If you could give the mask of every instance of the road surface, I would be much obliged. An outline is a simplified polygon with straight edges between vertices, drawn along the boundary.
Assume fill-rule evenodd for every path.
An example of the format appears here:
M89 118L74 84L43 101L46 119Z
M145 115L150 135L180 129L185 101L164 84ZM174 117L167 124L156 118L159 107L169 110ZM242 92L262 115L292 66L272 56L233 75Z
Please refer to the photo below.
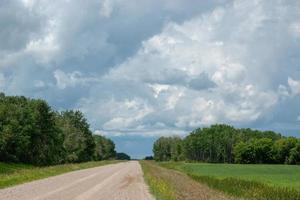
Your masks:
M137 161L131 161L122 163L114 164L88 169L76 171L57 176L52 177L28 183L5 189L0 189L0 199L3 200L155 200L150 194L146 185L143 179L143 174L140 166Z

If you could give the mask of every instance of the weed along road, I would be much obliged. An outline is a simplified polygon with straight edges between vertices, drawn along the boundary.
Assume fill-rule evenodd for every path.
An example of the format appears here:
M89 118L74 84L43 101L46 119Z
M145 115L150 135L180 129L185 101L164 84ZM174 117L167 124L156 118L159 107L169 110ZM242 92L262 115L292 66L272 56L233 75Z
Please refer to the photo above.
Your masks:
M149 192L148 188L144 182L143 175L140 165L137 161L129 161L131 162L126 162L87 169L72 172L32 182L0 190L0 199L3 200L152 200L154 199Z

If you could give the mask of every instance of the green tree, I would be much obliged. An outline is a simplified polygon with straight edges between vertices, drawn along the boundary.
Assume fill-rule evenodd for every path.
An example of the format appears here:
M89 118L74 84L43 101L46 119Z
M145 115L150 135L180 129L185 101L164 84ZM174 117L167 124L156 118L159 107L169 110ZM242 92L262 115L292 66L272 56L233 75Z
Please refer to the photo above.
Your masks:
M233 148L237 140L237 131L233 127L228 125L221 124L219 125L214 125L208 128L198 129L194 130L191 134L184 139L184 149L185 155L188 160L194 160L212 162L225 162L229 163L233 162Z
M255 161L256 155L254 146L251 144L243 142L239 142L234 148L235 162L237 163L246 164L255 163Z
M154 143L153 147L154 159L158 161L167 161L172 160L177 161L182 160L184 159L183 152L183 143L181 138L176 136L172 136L174 137L161 137Z
M0 92L0 161L9 162L20 162L38 165L49 165L67 162L78 162L89 161L95 159L108 159L115 158L115 147L114 142L104 137L100 136L94 138L87 122L83 115L80 111L66 111L59 113L53 111L46 101L26 98L22 96L6 96ZM95 150L96 144L97 143L98 151Z
M130 156L125 153L121 152L122 153L116 153L116 159L119 160L130 160L131 159Z
M184 159L183 148L183 142L181 138L176 136L172 137L169 137L170 149L171 156L171 160L175 161L179 161Z
M171 158L171 146L167 137L161 137L157 140L156 140L153 146L154 159L158 161L169 161Z
M277 140L274 144L273 149L274 159L276 162L277 163L289 163L289 158L291 149L295 147L298 141L298 139L293 137L287 137L289 138L284 138Z
M19 162L30 163L38 165L45 165L56 164L62 162L64 149L62 145L63 141L63 136L60 130L56 125L55 120L55 114L47 103L42 100L34 100L23 97L6 96L1 93L0 100L0 160L8 162Z
M271 131L263 131L248 129L237 129L229 125L223 124L218 124L208 127L196 129L183 139L171 137L161 137L155 142L153 147L154 157L155 160L163 161L174 160L184 160L209 162L224 163L283 163L287 160L293 160L295 159L290 159L291 149L293 149L297 140L296 138L286 138L275 132ZM293 150L293 155L296 155L297 150Z
M89 125L83 115L80 111L76 111L68 110L70 111L65 111L57 115L57 124L61 129L64 136L64 140L63 145L66 151L66 162L82 162L91 160L94 158L95 146L95 142L92 133L89 128Z
M272 163L273 161L272 148L273 150L273 140L269 138L260 138L262 139L253 140L251 145L254 147L255 151L255 163Z
M103 160L112 159L116 157L115 145L112 140L109 139L103 136L99 135L94 135L95 145L96 143L95 154L96 160Z
M35 100L30 104L32 111L32 115L33 121L32 128L30 136L30 144L31 146L29 150L30 157L29 160L32 163L40 165L44 165L57 164L63 162L63 156L64 150L63 145L63 136L61 130L57 126L55 120L55 113L51 109L49 105L45 101L39 100Z
M207 161L206 159L208 156L209 152L209 148L208 144L205 140L204 136L202 133L202 128L201 130L200 128L195 130L191 133L185 138L183 143L184 151L185 158L188 160L193 160L198 161L202 160L203 161Z
M298 141L294 148L293 147L290 151L288 162L290 164L300 164L300 140L298 140Z

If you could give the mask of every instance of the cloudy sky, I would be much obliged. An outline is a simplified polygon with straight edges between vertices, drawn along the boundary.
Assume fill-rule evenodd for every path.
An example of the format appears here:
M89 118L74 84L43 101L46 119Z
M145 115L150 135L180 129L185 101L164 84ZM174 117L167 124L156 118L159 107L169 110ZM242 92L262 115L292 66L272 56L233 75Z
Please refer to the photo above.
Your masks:
M156 137L163 135L184 135L195 128L217 123L228 123L238 127L247 127L279 131L286 135L300 135L300 0L292 0L136 0L0 0L0 90L9 95L24 95L29 97L46 99L55 109L80 109L87 117L94 133L107 135L117 143L117 149L138 158L151 153L152 143Z

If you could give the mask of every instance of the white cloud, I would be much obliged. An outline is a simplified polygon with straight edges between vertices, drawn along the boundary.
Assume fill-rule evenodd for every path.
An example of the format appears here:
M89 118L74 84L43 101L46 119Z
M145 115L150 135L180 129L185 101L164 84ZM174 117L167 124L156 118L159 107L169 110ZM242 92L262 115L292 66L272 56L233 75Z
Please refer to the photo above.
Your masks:
M20 0L23 2L24 6L28 8L32 8L36 2L36 0Z
M124 136L138 136L151 137L156 136L154 137L161 136L172 136L176 135L177 136L181 136L186 135L186 131L175 129L170 129L164 128L166 129L140 129L128 130L116 131L98 130L94 131L95 134L111 137Z
M150 86L153 90L155 99L156 97L157 99L160 93L168 90L170 86L165 84L149 84L149 88Z
M113 10L113 0L103 0L101 6L100 11L100 15L101 15L105 17L110 17L111 14Z
M55 70L53 74L55 79L56 79L56 86L60 89L64 89L68 87L82 86L100 81L96 78L92 77L84 77L82 73L78 71L75 71L70 73L66 73L61 70L57 69L59 70Z
M291 89L292 95L296 95L300 93L300 80L294 80L293 78L289 77L288 78L288 84Z
M59 50L59 46L57 42L56 41L55 36L51 33L50 33L44 37L45 38L30 41L27 45L25 51L29 53L34 55L36 58L38 60L43 63L47 63Z
M194 128L201 125L206 125L219 122L224 122L237 124L254 122L269 114L270 109L275 106L282 92L264 86L265 82L260 80L256 73L260 71L265 62L264 57L256 57L256 63L249 62L247 55L256 54L257 49L252 46L252 40L259 34L264 34L261 29L267 19L276 17L276 13L269 13L264 10L264 2L248 3L239 2L232 7L219 8L208 14L194 18L181 24L168 23L162 33L154 36L148 40L143 42L143 46L136 55L132 57L109 73L105 78L116 80L122 79L136 81L141 84L149 82L157 102L156 112L170 110L174 111L173 125L179 128ZM200 91L192 90L187 83L195 77L206 73L208 81L215 82L215 87L207 87ZM231 30L227 30L228 27L222 24L232 22ZM252 8L255 15L248 13ZM273 83L271 78L267 84ZM244 22L249 22L246 27ZM242 35L236 35L237 31Z
M170 85L156 84L149 84L150 88L154 89L153 90L154 96L157 100L159 102L163 104L163 109L167 109L166 110L170 109L174 109L177 103L180 99L180 98L184 96L184 88L179 86Z
M176 107L177 103L181 98L182 97L184 96L184 91L182 89L175 87L174 88L170 93L167 98L166 109L174 109Z
M107 100L99 99L96 101L92 100L84 99L80 102L79 107L86 113L91 116L94 116L96 122L102 121L102 128L107 131L120 131L124 130L131 129L141 126L141 121L144 117L153 112L153 108L142 100L143 99L136 98L131 99L127 99L120 101L113 99L105 99ZM103 112L106 116L101 119L97 119L97 116L102 115Z
M113 105L114 107L114 112L110 114L112 114L112 119L111 119L103 124L103 128L106 130L123 130L134 127L134 128L140 126L140 120L147 115L153 111L149 106L143 103L139 100L138 99L136 100L126 100L123 102L116 102L112 101L110 105L104 105L110 107L111 109ZM116 112L118 113L117 117L114 117L115 114L116 116Z
M300 36L300 22L295 22L291 24L290 23L289 30L291 34L292 35L297 38L299 38Z
M34 86L38 88L44 88L46 86L44 82L41 80L38 80L34 81Z
M290 95L290 94L286 86L282 85L279 85L278 90L278 92L279 96L285 98L285 97L289 97Z
M102 131L106 134L138 134L143 135L182 134L196 127L222 122L242 126L267 126L284 121L294 122L300 111L299 100L299 56L300 52L299 33L299 1L264 1L226 0L196 1L190 4L183 0L144 1L134 0L129 2L120 0L102 1L60 1L13 0L7 2L0 7L0 20L2 27L0 31L0 88L10 94L19 94L47 99L51 105L60 108L78 108L83 110L88 117L93 129Z

